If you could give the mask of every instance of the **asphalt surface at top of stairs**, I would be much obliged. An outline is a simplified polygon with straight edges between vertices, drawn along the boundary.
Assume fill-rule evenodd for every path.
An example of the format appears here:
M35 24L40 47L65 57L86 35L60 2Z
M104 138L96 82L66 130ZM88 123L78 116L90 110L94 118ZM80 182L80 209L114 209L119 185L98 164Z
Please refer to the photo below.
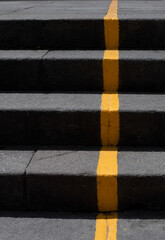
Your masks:
M0 19L16 19L41 19L45 20L52 19L103 19L107 12L111 1L107 1L102 1L15 1L11 2L5 1L0 1ZM152 0L153 1L118 0L118 15L119 19L156 19L164 19L165 1L159 0L156 1Z

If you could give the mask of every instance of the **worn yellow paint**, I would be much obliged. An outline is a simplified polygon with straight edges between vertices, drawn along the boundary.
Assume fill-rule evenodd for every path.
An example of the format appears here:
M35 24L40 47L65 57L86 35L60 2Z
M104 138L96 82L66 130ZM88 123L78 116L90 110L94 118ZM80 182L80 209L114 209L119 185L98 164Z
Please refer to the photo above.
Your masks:
M107 13L105 17L104 18L104 27L105 43L106 49L118 49L119 45L119 28L118 11L118 0L112 0Z
M116 91L118 90L119 80L119 51L117 50L105 50L104 54L103 63L103 87L104 91Z
M109 145L115 146L118 144L119 138L119 98L118 93L115 93L103 92L102 96L101 111L101 138L102 146L111 146Z
M102 210L103 212L108 211L116 211L118 208L118 200L117 183L118 165L117 160L117 156L118 150L117 152L117 147L110 147L112 148L102 147L100 153L97 169L97 199L98 209L101 213Z
M106 215L104 214L100 214L97 216L96 223L95 240L117 240L117 213L112 213L114 214L109 215L111 214Z

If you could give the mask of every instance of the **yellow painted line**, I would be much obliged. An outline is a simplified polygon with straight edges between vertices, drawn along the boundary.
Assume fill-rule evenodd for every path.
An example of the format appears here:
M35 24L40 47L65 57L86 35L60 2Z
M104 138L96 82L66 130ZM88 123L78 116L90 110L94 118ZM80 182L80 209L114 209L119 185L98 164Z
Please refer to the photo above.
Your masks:
M118 208L118 198L117 183L118 165L117 160L117 156L118 152L117 147L110 147L112 148L102 147L100 153L97 169L97 198L98 210L101 212L112 211L116 211Z
M118 11L118 0L112 0L107 13L105 17L104 18L104 27L105 43L106 49L118 49L119 45L119 28Z
M104 91L116 91L118 90L119 80L119 51L117 50L105 50L104 54L103 63L103 87Z
M118 93L115 93L103 92L102 96L101 111L101 138L102 146L108 146L112 145L115 146L118 144L119 138L119 98Z
M110 215L100 214L98 215L96 221L95 239L96 240L116 240L117 238L117 214L115 213Z
M101 142L103 147L101 148L98 162L97 171L97 199L98 211L102 212L117 211L118 209L118 188L117 184L118 166L117 158L118 152L117 146L119 141L119 133L120 129L119 122L119 97L117 92L119 84L119 53L118 49L119 45L119 32L118 9L118 0L112 0L107 14L104 18L104 27L105 41L106 49L104 53L103 66L103 89L104 91L102 95L101 112L100 129L101 127ZM110 215L102 214L101 213L97 216L96 223L95 240L117 240L117 214L115 213ZM114 146L109 148L106 146Z
M119 100L117 91L119 86L119 52L118 48L119 42L119 26L115 24L118 23L119 25L118 18L118 0L112 0L107 14L104 18L104 25L105 35L106 49L117 49L115 50L105 50L104 54L103 63L103 89L104 91L102 96L101 115L101 141L103 146L111 146L109 145L117 146L119 139L119 112L118 114L119 106ZM108 91L113 91L113 94L106 92Z

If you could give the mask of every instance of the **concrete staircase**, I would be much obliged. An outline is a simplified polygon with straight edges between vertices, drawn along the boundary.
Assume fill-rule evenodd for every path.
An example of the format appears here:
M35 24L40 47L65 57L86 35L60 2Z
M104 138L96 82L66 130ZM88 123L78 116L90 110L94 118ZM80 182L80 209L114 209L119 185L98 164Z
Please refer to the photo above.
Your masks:
M165 1L122 0L102 1L0 1L0 187L0 239L69 240L91 240L160 239L164 240L165 208L165 72Z

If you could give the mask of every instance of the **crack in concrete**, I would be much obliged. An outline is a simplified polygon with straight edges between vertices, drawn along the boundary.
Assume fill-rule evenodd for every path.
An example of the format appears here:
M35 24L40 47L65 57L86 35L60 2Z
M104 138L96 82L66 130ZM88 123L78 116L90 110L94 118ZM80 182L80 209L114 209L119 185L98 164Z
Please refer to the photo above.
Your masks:
M26 176L28 166L29 166L36 152L36 150L34 150L32 155L28 163L27 164L26 169L25 167L24 175Z
M34 5L30 7L26 7L18 9L19 10L8 11L4 13L0 14L0 16L6 15L14 13L19 12L30 9L43 6L47 5L47 3L43 4L37 5Z
M50 159L56 157L61 156L68 155L75 152L75 153L80 152L78 150L76 151L71 151L66 153L56 154L48 157L40 158L35 159L38 161Z
M50 50L46 50L48 51L44 54L43 55L41 58L42 61L44 57L48 54Z

